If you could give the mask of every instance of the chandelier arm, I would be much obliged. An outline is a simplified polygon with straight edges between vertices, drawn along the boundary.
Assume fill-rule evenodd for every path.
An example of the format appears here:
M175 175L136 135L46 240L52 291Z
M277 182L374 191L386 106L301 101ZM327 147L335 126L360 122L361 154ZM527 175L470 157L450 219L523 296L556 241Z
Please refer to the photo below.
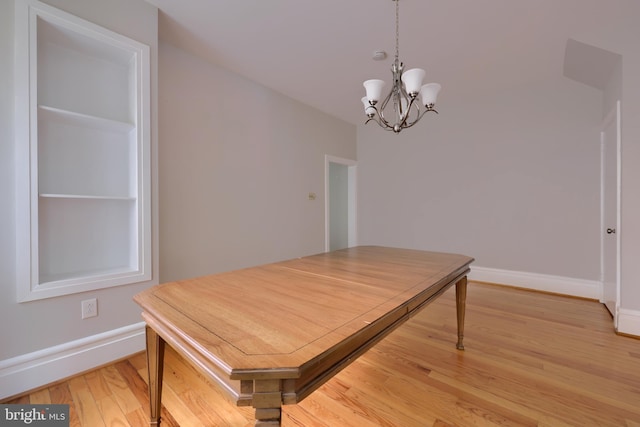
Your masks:
M379 115L377 119L374 117L376 116L369 118L368 119L365 123L365 125L371 121L373 121L378 124L381 128L387 131L389 131L393 130L393 128L386 124L385 124L380 121L379 117Z
M435 112L436 114L440 114L435 109L431 108L428 108L418 114L420 115L412 122L410 122L403 127L405 128L409 128L416 124L426 113L431 112Z
M382 127L382 122L385 125L383 126L390 129L394 128L392 127L394 126L389 123L384 116L384 111L393 94L393 89L386 97L380 105L379 109L374 107L379 118L381 122L378 122Z
M410 115L411 110L412 106L416 105L418 112L419 116L420 112L419 104L415 104L414 105L416 98L411 98L407 93L404 87L400 86L400 95L401 99L404 98L407 104L404 114L402 112L401 106L401 102L399 102L399 109L400 113L399 117L400 121L399 124L401 127L405 127L405 125Z
M425 111L417 117L413 122L410 122L404 125L404 128L407 129L415 125L424 115L427 111Z
M409 101L409 105L407 106L407 110L405 113L404 119L400 122L400 126L404 128L410 127L419 120L420 120L420 106L417 105L419 104L414 104L415 98ZM411 114L411 110L414 106L415 105L417 113L418 114L416 119L415 120L411 122L407 122L408 119L409 121L409 115Z

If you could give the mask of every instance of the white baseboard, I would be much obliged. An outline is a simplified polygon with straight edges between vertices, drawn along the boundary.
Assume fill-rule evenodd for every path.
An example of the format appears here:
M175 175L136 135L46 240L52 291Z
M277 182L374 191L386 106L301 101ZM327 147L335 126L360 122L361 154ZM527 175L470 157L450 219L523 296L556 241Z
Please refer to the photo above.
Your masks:
M640 337L640 311L620 308L618 311L618 323L617 332L623 334L631 335L635 336Z
M145 349L145 322L138 323L66 343L52 347L0 361L0 399L17 395L80 373L125 357Z
M504 270L472 266L468 279L472 280L512 286L541 291L561 294L592 299L600 300L602 296L602 286L599 281L595 281L558 276L524 272Z

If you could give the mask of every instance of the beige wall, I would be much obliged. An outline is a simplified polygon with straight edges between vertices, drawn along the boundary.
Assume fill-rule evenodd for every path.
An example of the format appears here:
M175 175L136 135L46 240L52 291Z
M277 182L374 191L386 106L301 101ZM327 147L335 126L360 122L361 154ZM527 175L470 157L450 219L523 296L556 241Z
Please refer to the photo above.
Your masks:
M443 96L438 115L427 116L415 127L396 135L384 132L373 126L361 126L358 131L360 225L362 243L374 243L464 253L477 258L474 266L594 280L598 280L600 247L599 228L600 150L599 127L601 119L602 95L599 91L559 76L556 80L510 89L488 96L456 102Z
M324 155L356 159L356 126L338 120L202 60L178 48L162 43L160 50L160 225L161 245L160 256L161 282L245 267L324 251ZM318 197L312 201L307 198L311 191Z
M13 103L13 21L14 9L12 1L0 1L0 146L0 200L4 201L0 205L0 286L3 296L0 300L0 322L7 326L9 318L5 313L8 305L13 305L15 298L15 264L16 258L15 235L15 177L13 131L14 110ZM0 341L7 343L4 328L0 328ZM3 345L0 351L0 360L3 359L3 350L9 346Z

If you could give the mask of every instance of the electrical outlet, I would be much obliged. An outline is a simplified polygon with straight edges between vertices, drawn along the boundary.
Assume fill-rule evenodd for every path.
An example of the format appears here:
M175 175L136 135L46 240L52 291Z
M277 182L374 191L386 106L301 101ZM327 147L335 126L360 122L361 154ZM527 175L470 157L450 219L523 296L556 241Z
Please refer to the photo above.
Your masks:
M91 317L96 317L98 314L97 301L96 297L91 299L81 301L82 315L82 319L90 318Z

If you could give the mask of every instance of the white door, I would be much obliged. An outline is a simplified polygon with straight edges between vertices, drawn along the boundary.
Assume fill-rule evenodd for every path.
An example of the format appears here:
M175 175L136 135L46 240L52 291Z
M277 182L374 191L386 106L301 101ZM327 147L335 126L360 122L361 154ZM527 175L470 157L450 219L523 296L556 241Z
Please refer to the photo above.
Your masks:
M330 156L325 156L325 250L329 251L351 247L356 245L356 161Z
M602 194L601 198L602 204L602 260L603 302L614 318L614 323L617 328L617 314L619 303L619 283L618 279L619 263L619 193L620 183L619 179L620 117L620 102L618 101L616 108L609 115L605 121L601 134L602 154Z

